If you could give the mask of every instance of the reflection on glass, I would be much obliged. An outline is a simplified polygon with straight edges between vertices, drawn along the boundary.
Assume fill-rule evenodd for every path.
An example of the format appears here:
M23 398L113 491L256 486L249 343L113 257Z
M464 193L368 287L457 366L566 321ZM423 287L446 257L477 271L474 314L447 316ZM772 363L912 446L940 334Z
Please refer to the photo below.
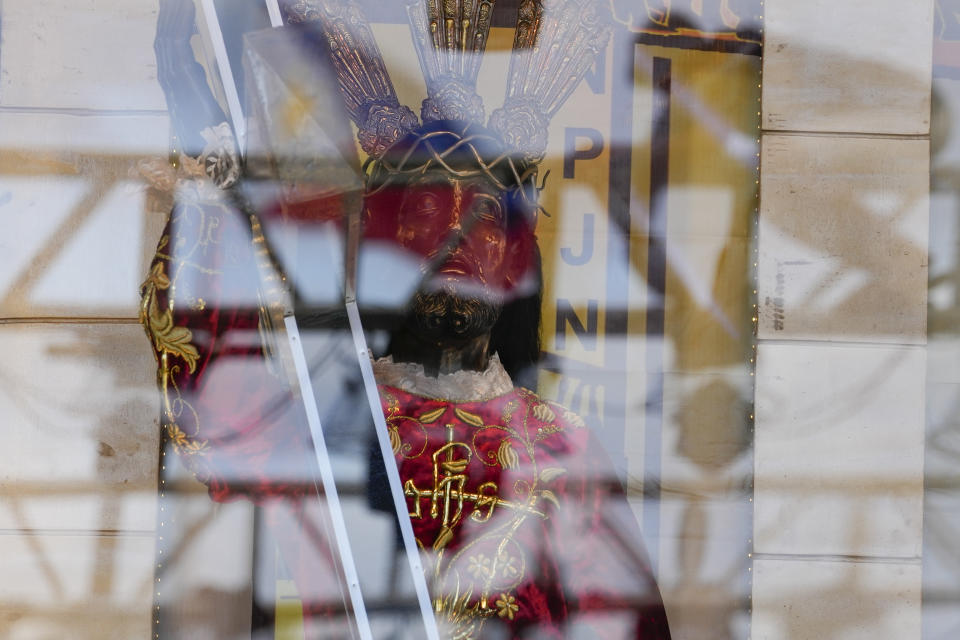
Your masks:
M208 76L188 45L196 20L190 1L163 0L156 47L177 138L176 203L143 290L142 318L158 357L165 445L252 533L235 552L247 555L231 591L241 600L248 594L252 633L294 637L427 637L435 626L442 638L598 637L670 638L667 613L637 521L641 514L660 545L660 472L664 420L677 424L676 454L695 479L744 473L749 326L743 281L727 297L715 289L720 278L745 277L754 170L742 130L754 120L722 121L753 97L732 99L688 71L704 64L698 56L646 55L642 37L668 38L674 23L648 16L658 27L618 30L617 64L632 45L635 74L608 79L599 65L621 8L593 2L522 3L511 35L492 30L497 15L487 3L412 3L408 16L417 58L393 60L395 40L370 27L356 2L281 3L283 27L268 30L261 6L226 21L224 3L202 3ZM182 549L192 544L185 510L176 505L189 482L177 476L180 463L165 462L161 485L161 528L170 530L160 547L159 573L191 584ZM562 144L550 145L551 119L582 87L599 96L608 81L615 96L613 149L596 128L563 126ZM488 42L515 42L503 106L487 112L478 91L480 63ZM158 587L155 633L170 638L201 628L168 579ZM751 31L731 33L729 51L703 52L702 60L729 60L739 82L754 83L756 42ZM403 104L387 70L419 60L428 92L419 115ZM704 161L680 179L664 169L678 149L703 142L737 160L727 167ZM682 478L677 491L687 525L711 519ZM580 181L576 171L610 152L610 174ZM723 413L719 449L703 448L704 424ZM558 296L568 272L587 285L579 298ZM695 212L717 205L705 246ZM579 221L583 236L557 246L566 221ZM549 168L562 163L563 181L552 190L544 181ZM347 316L358 302L366 334ZM737 16L724 4L723 24L733 29ZM712 342L707 349L691 335L696 326ZM583 414L547 398L572 398ZM605 190L620 191L604 216ZM730 532L734 547L746 537L739 525ZM682 375L673 380L662 373L673 362ZM208 555L206 572L216 574L217 554ZM637 436L647 451L624 449ZM545 219L545 202L558 218Z

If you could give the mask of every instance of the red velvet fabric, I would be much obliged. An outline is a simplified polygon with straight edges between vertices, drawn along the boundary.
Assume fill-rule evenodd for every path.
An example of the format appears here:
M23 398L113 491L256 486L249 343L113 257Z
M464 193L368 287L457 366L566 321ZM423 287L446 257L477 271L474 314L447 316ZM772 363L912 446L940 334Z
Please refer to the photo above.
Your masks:
M543 638L593 637L662 640L670 637L661 597L649 566L638 529L612 466L578 416L523 389L479 402L455 402L426 398L384 385L379 390L418 545L424 550L432 598L440 601L438 619L447 634L472 631L476 637Z

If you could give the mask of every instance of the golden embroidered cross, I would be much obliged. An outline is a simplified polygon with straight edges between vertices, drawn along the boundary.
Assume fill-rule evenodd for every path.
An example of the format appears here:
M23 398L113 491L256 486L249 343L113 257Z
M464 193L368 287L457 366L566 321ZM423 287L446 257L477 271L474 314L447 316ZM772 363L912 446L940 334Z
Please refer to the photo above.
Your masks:
M498 506L531 513L545 518L546 514L525 503L518 503L500 498L498 485L491 481L481 483L474 492L466 489L468 477L465 473L472 457L472 448L467 444L453 440L454 424L447 424L447 443L433 453L432 489L420 489L411 478L404 483L404 495L414 498L414 509L409 515L413 518L423 518L421 499L430 499L430 518L441 518L442 530L437 542L452 535L452 529L461 521L465 502L472 502L476 508L469 516L476 522L485 522L489 520ZM438 546L445 546L448 539Z

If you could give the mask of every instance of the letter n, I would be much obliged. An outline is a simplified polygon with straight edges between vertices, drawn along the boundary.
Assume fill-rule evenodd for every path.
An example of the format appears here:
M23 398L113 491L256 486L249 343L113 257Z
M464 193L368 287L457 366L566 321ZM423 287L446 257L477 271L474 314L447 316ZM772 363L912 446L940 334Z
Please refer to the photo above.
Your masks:
M566 331L567 325L580 340L586 350L591 351L595 350L597 345L598 319L598 300L591 300L587 301L587 315L585 324L578 315L570 301L565 299L557 299L555 345L558 350L566 349Z

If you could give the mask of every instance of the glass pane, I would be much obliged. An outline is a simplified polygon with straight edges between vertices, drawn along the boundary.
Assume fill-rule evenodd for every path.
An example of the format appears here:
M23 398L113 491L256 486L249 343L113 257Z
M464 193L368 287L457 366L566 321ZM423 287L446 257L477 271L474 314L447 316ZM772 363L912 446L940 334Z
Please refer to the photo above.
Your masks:
M956 564L955 327L959 0L800 2L786 0L5 0L0 7L0 270L1 412L6 438L0 452L0 636L14 638L458 638L953 638L960 626Z

